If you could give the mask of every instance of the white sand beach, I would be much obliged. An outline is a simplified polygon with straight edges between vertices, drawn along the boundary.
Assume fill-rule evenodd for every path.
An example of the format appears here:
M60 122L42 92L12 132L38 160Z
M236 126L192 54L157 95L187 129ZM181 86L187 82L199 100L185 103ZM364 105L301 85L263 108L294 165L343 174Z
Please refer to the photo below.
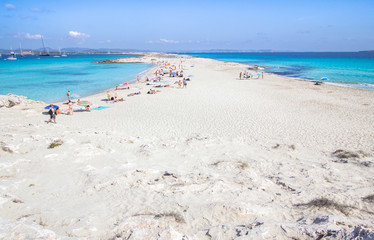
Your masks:
M46 122L50 116L43 114L46 103L22 99L12 107L0 107L0 239L316 239L322 236L333 239L356 233L374 237L374 91L363 90L324 84L315 87L312 83L265 73L265 77L239 81L239 72L247 71L248 65L170 54L148 53L136 59L123 59L118 62L136 61L155 64L166 61L177 66L182 62L185 77L191 76L186 88L179 88L175 81L181 79L165 76L164 80L172 82L172 87L152 88L161 91L155 94L145 94L152 87L146 84L144 75L140 83L130 85L130 89L116 91L118 98L124 98L124 102L108 103L106 92L83 98L96 106L106 106L110 108L88 112L76 112L72 115L57 115L57 124ZM138 91L142 94L129 97L126 95ZM12 98L17 102L17 97L2 96L2 100ZM64 108L68 107L62 103L55 103ZM149 76L160 66L155 66Z

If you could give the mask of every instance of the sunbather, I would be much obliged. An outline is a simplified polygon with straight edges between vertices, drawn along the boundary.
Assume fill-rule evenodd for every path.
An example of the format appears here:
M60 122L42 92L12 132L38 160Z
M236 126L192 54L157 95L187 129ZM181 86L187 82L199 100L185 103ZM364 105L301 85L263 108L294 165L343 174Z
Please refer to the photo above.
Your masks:
M139 92L131 93L127 95L128 97L141 94L140 90Z

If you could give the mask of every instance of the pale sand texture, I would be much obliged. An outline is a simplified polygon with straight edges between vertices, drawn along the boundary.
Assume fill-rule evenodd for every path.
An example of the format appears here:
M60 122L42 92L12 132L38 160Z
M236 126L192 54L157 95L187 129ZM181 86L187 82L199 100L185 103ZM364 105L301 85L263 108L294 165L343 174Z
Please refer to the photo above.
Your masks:
M136 89L116 91L120 97L124 97L126 101L113 104L104 102L106 93L83 98L99 105L112 107L101 111L81 112L57 117L57 124L46 124L47 115L41 115L43 103L26 103L10 108L0 108L0 136L2 149L0 155L0 238L76 239L151 239L314 239L323 231L351 229L355 226L374 228L374 179L374 92L327 85L315 86L307 82L266 74L264 79L238 80L239 72L247 69L245 65L184 56L184 64L187 68L184 75L194 75L187 89L163 88L155 95L144 94L151 88L142 83L131 86L141 88L142 95L130 97L125 96ZM148 62L166 60L177 65L181 62L178 55L148 54L134 61ZM346 158L335 157L331 154L340 148L357 155ZM322 207L297 206L323 197L331 201L313 202ZM62 140L62 145L51 149L47 147L55 140Z

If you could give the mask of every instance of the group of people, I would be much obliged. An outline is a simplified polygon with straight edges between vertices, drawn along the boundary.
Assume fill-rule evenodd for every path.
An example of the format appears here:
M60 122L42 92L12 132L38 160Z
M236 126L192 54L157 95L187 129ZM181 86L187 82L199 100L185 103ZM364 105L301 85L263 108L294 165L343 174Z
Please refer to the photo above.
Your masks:
M240 80L245 79L249 79L254 77L254 75L246 71L244 72L240 72L239 74L239 78ZM258 80L261 75L262 79L264 78L264 74L262 71L260 75L258 72L257 77Z
M52 122L56 123L56 116L60 114L65 113L69 115L73 115L74 112L73 103L71 100L71 95L69 90L66 95L67 95L68 99L67 106L68 104L68 109L66 109L64 113L58 106L56 107L52 104L50 105L48 113L50 117L47 123ZM90 105L86 105L81 108L88 112L92 111ZM82 102L78 98L77 102L78 104Z
M187 88L187 82L186 78L183 78L182 82L180 79L178 82L179 89L180 88Z
M169 63L166 61L160 69L156 70L155 74L156 78L152 79L154 82L158 81L160 82L165 74L169 74L169 77L183 77L183 68L181 64L179 67L180 71L176 71L176 66ZM52 122L56 123L56 116L63 113L60 108L53 105L51 105L49 109L48 113L50 117L47 123ZM76 97L79 95L71 95L70 90L66 93L68 100L68 108L65 113L72 115L74 111L72 97ZM120 101L124 101L124 99L118 97L116 92L112 92L108 90L107 93L107 100L110 101L116 102ZM188 78L183 78L183 80L179 80L176 82L180 88L187 88L187 81L191 80ZM149 89L148 94L156 94L160 90ZM139 90L138 92L131 93L127 95L128 97L142 94ZM130 89L130 87L120 88L117 85L115 89L116 90ZM90 105L85 105L84 107L86 111L91 111ZM168 84L163 86L161 85L155 87L172 87ZM140 76L137 76L137 82L140 82ZM78 99L77 103L79 104L82 102ZM147 77L146 82L150 81ZM240 77L243 75L240 73ZM83 105L82 108L83 110Z

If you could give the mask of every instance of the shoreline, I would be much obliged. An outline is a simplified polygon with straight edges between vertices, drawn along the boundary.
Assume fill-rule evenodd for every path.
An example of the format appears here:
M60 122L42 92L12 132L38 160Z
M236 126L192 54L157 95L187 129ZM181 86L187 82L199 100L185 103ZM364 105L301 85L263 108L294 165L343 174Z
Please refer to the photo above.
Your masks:
M144 60L168 61L170 66L182 64L185 76L193 75L185 89L173 83L182 78L165 77L164 82L172 87L157 88L144 82L129 85L130 89L116 91L123 102L108 103L105 91L82 99L109 108L88 112L76 112L72 115L57 115L57 124L47 123L49 116L42 113L44 105L30 100L10 108L0 107L0 223L0 231L5 239L26 234L30 238L52 239L77 238L101 239L113 237L147 239L158 236L168 239L233 239L237 237L259 239L315 239L322 236L341 236L355 232L373 236L374 222L373 217L374 151L372 146L374 114L374 92L328 85L315 86L308 82L265 73L264 79L238 80L239 72L247 69L247 65L208 59L154 53L146 56ZM156 94L146 94L149 88L160 89ZM140 90L140 95L126 96ZM151 68L143 78L152 73Z
M328 81L323 80L319 79L314 79L298 77L294 77L275 73L269 72L266 73L269 74L274 74L278 76L295 79L295 80L310 81L318 81L327 84L352 88L355 88L365 90L374 91L374 83L356 82L345 82L347 81L336 82L328 80ZM248 65L253 67L254 66L262 67L266 69L272 68L270 67L259 65L255 65L248 63L236 62L234 63L244 64L248 64ZM211 59L224 62L229 62L225 60L216 59L205 57L200 57L203 58ZM249 69L252 70L256 70L254 69ZM369 87L366 86L369 85ZM197 56L192 56L195 57Z
M304 78L297 77L293 77L280 74L268 72L264 72L267 74L274 75L294 80L296 81L315 82L317 81L322 83L323 84L331 85L341 87L357 89L368 91L374 91L374 88L370 89L362 87L356 87L353 85L374 85L374 84L366 83L352 83L324 81ZM255 65L247 63L232 62L223 60L219 60L211 58L203 57L199 57L190 55L180 54L169 54L169 53L165 55L186 56L194 58L209 59L216 61L227 63L231 63L242 64L244 68L246 65L250 71L256 71L256 67L260 67L264 68L264 70L268 68L268 67L260 65ZM123 58L111 59L102 61L98 61L98 63L104 64L127 63L145 63L144 61L140 61L137 59L142 57L143 56L139 56L141 57L127 58L121 59ZM143 55L145 56L148 54L146 53ZM149 53L152 54L156 54L154 53ZM257 70L260 71L262 70Z
M193 56L190 55L155 52L121 52L119 53L113 53L111 54L124 55L140 55L136 57L124 58L109 59L101 61L97 61L94 63L103 64L140 63L150 64L154 64L154 61L146 60L147 56L151 55L155 57L159 57L159 56L176 58L181 57L208 59L229 64L237 64L241 65L248 70L257 72L256 67L262 67L266 69L266 66L256 65L245 63L231 62L223 60L218 60L210 58ZM374 89L369 89L352 86L356 84L322 81L317 80L294 77L279 74L268 72L263 72L268 75L272 75L291 80L296 81L307 82L312 83L317 81L330 86L340 87L352 89L356 89L366 91L374 91ZM115 87L114 85L112 88L106 89L101 90L86 96L82 96L81 98L88 98L95 95L104 93L108 90L112 91ZM155 67L151 65L150 67L139 73L136 75L146 75L152 72ZM137 81L135 78L131 80L128 82L132 84ZM54 103L62 103L65 101L59 100ZM39 101L39 100L30 99L30 100ZM365 83L357 83L357 85L361 84ZM13 93L7 93L13 95ZM47 104L49 102L44 102Z

